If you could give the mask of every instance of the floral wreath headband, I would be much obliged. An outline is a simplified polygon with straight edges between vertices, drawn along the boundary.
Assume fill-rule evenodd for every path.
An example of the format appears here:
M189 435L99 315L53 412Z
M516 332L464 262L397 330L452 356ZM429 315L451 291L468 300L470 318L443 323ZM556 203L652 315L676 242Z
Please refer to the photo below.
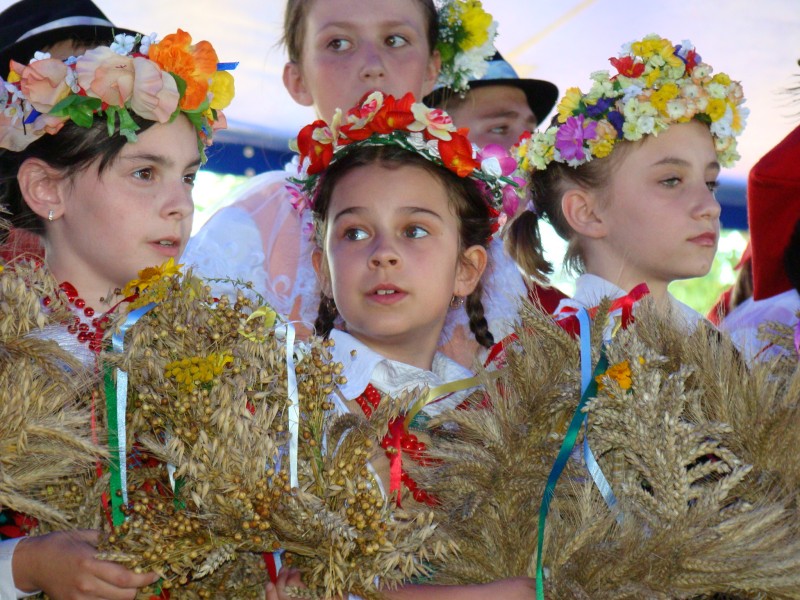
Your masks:
M96 117L106 117L110 136L117 131L132 143L139 127L131 117L131 112L146 120L167 124L182 112L197 129L201 156L205 162L204 145L210 145L213 131L226 128L226 119L220 110L228 106L234 95L233 76L227 71L234 69L238 63L219 63L216 52L209 42L203 41L193 45L191 36L180 29L158 42L155 33L149 36L118 34L112 44L91 49L81 56L63 61L53 58L47 53L37 52L28 66L12 61L8 81L0 81L0 147L19 152L44 134L56 134L69 119L81 127L91 127Z
M575 167L609 155L619 140L637 141L646 135L656 135L673 124L696 119L709 124L719 162L724 167L732 166L738 158L736 136L743 131L749 110L741 105L745 102L741 85L722 72L711 77L712 68L703 62L689 40L675 46L668 40L653 34L623 46L619 58L608 59L618 72L612 76L607 70L592 73L593 86L585 95L577 88L570 88L557 107L558 114L552 126L520 142L524 169L544 169L552 160Z
M304 127L298 134L295 150L299 152L299 176L291 179L296 187L291 188L294 207L300 211L313 206L322 173L341 156L358 146L393 145L417 154L432 162L453 172L460 177L473 179L482 191L494 218L499 217L497 227L516 211L523 179L512 177L517 168L517 163L507 150L498 145L490 145L479 151L467 138L467 129L456 129L450 116L441 109L432 109L415 100L411 92L399 99L373 91L343 116L341 110L337 110L331 124L318 120Z
M443 0L436 3L438 19L438 41L437 46L441 59L441 68L436 87L445 87L461 93L468 91L470 81L481 79L486 73L489 66L489 61L495 54L494 40L497 34L497 23L490 14L484 11L480 0Z

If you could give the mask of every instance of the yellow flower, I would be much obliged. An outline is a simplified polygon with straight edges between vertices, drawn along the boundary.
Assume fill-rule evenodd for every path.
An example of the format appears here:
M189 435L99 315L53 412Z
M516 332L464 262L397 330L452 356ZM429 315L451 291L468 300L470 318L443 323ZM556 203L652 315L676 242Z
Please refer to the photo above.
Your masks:
M678 96L679 90L676 84L671 82L665 84L651 95L650 100L651 104L663 115L667 115L667 103Z
M480 0L469 0L463 3L460 17L466 38L461 45L462 50L468 50L484 45L488 40L489 31L492 20L492 16L484 11Z
M621 389L628 390L631 388L632 384L631 374L629 362L626 360L619 363L609 366L605 373L598 375L595 379L598 385L598 391L603 390L609 379L617 382Z
M563 98L558 105L557 109L559 122L564 123L573 113L579 106L582 95L580 89L576 87L572 87L567 90Z
M190 392L199 385L211 383L217 375L221 374L226 364L233 363L233 357L225 353L212 353L205 357L193 357L172 361L165 366L165 376L173 379L183 389Z
M725 99L717 98L710 98L705 111L713 123L723 117L726 111L726 107L727 105Z
M712 82L722 84L720 85L726 86L730 85L731 81L730 77L724 73L717 73L712 78Z
M212 99L210 103L210 108L217 110L225 109L230 103L235 95L234 78L228 71L216 71L212 77L210 87L210 92L212 95Z
M159 266L153 267L148 267L138 272L138 278L130 281L124 288L121 294L125 297L132 295L138 291L143 291L156 282L163 279L179 273L180 269L183 265L175 263L173 258L169 258L166 262Z

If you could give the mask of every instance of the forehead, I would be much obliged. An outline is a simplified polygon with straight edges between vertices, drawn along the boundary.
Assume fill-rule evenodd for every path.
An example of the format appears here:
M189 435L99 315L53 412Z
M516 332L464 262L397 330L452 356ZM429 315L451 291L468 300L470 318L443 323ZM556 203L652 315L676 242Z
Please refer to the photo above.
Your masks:
M385 163L374 162L358 166L350 170L339 179L331 194L331 206L336 205L339 210L356 205L365 207L384 208L407 206L417 206L425 208L449 206L449 197L441 179L422 166L397 162Z
M455 108L467 108L479 115L489 115L506 112L513 112L519 114L532 115L525 93L520 88L509 85L497 84L499 85L487 85L475 88L469 91L463 102Z
M627 159L640 161L644 163L656 162L665 158L673 158L704 167L711 166L716 166L717 158L713 137L708 126L696 120L692 120L685 123L674 124L657 135L648 135L635 145L636 152L628 152Z
M315 0L308 9L306 16L306 32L312 34L317 31L330 27L350 27L368 30L373 29L378 30L388 27L402 25L416 28L424 31L427 25L422 7L418 0Z

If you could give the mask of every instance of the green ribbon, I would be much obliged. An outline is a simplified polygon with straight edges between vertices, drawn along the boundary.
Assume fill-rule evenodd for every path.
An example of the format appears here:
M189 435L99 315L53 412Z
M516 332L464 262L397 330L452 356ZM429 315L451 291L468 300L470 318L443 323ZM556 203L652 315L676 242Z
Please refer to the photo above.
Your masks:
M595 378L607 370L608 362L604 351L601 351L600 358L594 370L589 384L584 391L576 408L563 441L556 460L552 468L547 481L539 511L537 556L536 579L536 588L537 600L544 600L543 551L545 524L551 502L554 495L556 485L569 459L584 420L582 410L589 399L595 397L597 392L597 383Z

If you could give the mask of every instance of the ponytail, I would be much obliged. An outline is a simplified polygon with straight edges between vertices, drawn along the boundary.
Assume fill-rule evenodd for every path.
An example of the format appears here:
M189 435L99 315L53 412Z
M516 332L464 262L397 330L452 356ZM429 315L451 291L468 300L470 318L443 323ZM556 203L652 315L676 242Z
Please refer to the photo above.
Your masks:
M554 271L550 262L546 260L539 230L539 216L531 210L526 210L509 223L505 241L506 249L511 257L528 276L544 284L549 282L548 276Z

